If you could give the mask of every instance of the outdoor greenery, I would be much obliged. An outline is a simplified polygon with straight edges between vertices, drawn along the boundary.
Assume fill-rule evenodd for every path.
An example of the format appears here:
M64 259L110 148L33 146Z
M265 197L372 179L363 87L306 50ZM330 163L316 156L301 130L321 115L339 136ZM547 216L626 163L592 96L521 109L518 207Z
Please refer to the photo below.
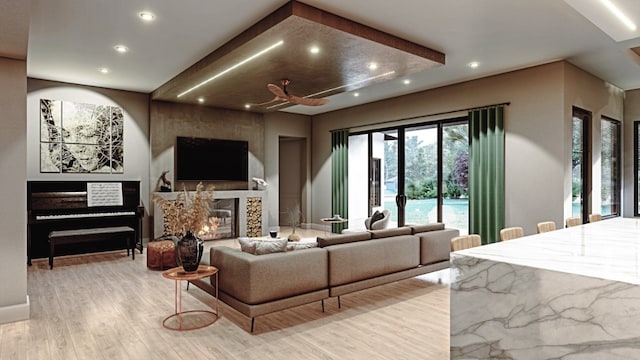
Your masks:
M437 178L438 170L437 143L424 144L416 135L409 135L405 140L405 175L406 183L405 194L409 200L416 200L437 198L438 193ZM452 125L444 127L443 152L443 186L442 193L445 198L466 198L468 194L468 125ZM385 159L391 159L397 158L397 141L385 141ZM397 164L391 162L386 164L384 177L386 182L397 178ZM423 129L422 131L430 131L433 129Z

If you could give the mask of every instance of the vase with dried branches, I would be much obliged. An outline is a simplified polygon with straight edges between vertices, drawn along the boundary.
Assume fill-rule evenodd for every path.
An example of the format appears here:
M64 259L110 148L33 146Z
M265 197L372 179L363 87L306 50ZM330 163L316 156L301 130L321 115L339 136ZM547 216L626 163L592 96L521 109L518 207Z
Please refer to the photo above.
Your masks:
M196 186L196 190L191 196L185 187L178 195L175 200L168 200L156 194L153 197L153 201L157 203L163 211L165 230L166 235L174 236L180 240L176 240L176 261L178 265L183 267L186 272L196 271L202 256L203 248L203 241L198 237L206 227L210 231L217 229L217 223L216 219L210 217L210 204L214 200L213 187L204 188L204 184L200 183Z
M296 242L301 240L300 235L296 233L296 227L300 225L303 220L304 222L304 215L303 215L299 205L297 205L293 208L289 209L288 214L290 226L292 227L292 233L288 237L288 241L292 241Z

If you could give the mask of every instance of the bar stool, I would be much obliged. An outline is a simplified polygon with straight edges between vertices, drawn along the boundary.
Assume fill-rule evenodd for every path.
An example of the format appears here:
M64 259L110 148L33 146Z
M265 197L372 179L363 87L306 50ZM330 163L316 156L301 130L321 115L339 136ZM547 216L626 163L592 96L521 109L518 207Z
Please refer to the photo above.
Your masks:
M481 244L481 239L480 235L476 234L471 234L465 235L455 237L451 239L451 251L455 251L462 250L482 245Z
M537 225L537 231L538 233L542 233L556 230L556 225L554 221L545 221L543 222L539 222Z
M566 226L567 228L575 226L582 225L582 221L580 217L571 217L566 219Z
M601 214L597 213L594 213L589 215L589 223L597 222L602 220L602 218Z
M519 238L524 236L524 232L522 227L508 227L510 228L505 228L501 230L500 231L500 241L505 241L514 239Z

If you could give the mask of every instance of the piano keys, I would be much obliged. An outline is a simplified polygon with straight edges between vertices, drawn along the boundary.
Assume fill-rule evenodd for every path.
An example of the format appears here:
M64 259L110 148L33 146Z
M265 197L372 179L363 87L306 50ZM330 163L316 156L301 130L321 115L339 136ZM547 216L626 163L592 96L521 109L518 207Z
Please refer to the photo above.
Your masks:
M31 265L32 258L49 257L48 235L51 231L58 230L88 229L92 228L118 226L129 226L135 230L136 247L142 252L142 219L144 215L144 207L140 205L140 181L97 181L27 181L27 240L28 264ZM121 189L121 199L117 203L100 206L89 206L87 189L89 184L95 183L116 184L115 189ZM73 254L109 250L122 249L122 244L97 242L93 243L68 245L66 249L61 249L61 254Z

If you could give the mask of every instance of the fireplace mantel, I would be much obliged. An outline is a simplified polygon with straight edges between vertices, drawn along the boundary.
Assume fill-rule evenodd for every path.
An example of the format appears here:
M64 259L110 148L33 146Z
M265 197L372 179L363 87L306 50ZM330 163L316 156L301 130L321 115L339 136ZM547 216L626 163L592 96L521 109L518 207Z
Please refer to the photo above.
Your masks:
M267 207L265 203L266 197L266 192L262 190L225 190L221 191L214 191L214 199L239 199L238 203L239 207L238 210L239 236L247 236L254 237L261 236L267 233L267 226L266 222L267 216ZM154 203L154 238L160 237L163 233L163 212L157 203ZM153 194L161 197L166 200L175 200L180 192L157 192ZM194 191L189 191L189 195L193 195Z

